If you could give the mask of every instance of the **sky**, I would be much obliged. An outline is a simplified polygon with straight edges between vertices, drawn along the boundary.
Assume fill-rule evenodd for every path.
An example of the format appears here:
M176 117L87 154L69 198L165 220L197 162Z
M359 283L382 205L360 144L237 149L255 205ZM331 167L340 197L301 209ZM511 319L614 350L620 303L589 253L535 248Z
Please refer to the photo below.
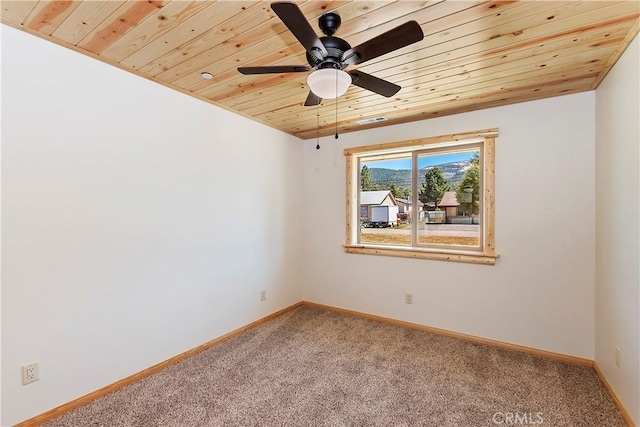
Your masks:
M421 169L425 167L460 161L468 160L473 156L474 152L465 152L461 153L453 153L437 155L431 155L418 157L418 168ZM362 164L366 164L370 168L381 168L397 170L403 170L401 169L410 170L411 168L411 157L404 159L399 159L370 162L362 162Z

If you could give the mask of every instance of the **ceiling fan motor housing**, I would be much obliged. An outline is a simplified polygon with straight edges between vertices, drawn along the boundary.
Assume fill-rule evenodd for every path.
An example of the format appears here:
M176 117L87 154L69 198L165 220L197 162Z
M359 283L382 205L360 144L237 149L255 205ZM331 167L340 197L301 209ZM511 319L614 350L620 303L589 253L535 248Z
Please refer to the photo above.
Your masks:
M326 37L321 37L320 39L328 54L325 58L321 59L316 55L311 54L307 52L307 58L309 65L315 69L333 68L338 69L344 69L349 64L343 64L341 60L343 53L352 48L345 40L333 36L341 24L341 19L338 14L330 12L321 16L318 21L318 25Z
M310 66L316 69L329 68L344 69L349 65L345 63L342 63L341 59L343 53L351 48L350 44L341 38L330 36L322 37L320 39L325 48L328 53L327 57L321 60L316 57L311 55L307 51L307 59Z

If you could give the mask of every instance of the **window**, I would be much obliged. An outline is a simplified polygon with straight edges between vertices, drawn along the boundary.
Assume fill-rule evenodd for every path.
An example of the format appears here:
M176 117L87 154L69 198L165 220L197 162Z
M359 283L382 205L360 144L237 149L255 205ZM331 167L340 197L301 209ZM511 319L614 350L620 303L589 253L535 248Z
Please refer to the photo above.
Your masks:
M494 246L494 146L498 129L490 129L482 131L351 148L344 151L347 162L347 231L345 251L349 253L369 254L488 264L494 264L497 257Z

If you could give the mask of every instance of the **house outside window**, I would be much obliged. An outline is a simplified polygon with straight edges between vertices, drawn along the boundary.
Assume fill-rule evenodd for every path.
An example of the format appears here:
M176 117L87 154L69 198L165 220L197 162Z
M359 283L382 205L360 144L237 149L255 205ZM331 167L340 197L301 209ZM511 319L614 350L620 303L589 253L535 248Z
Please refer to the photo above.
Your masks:
M497 129L488 130L346 149L348 185L347 198L347 239L344 250L349 253L370 254L489 264L494 264L496 257L494 239L494 149Z

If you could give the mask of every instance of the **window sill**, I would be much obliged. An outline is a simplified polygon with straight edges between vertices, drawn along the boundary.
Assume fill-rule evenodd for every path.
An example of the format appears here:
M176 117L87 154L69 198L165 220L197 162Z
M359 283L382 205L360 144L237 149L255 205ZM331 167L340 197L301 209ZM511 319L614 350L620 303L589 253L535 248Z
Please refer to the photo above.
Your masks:
M403 248L394 246L372 245L360 245L344 245L345 251L347 253L388 256L421 259L425 259L476 264L489 265L495 265L495 261L500 256L496 254L490 254L451 250L441 250L410 248Z

